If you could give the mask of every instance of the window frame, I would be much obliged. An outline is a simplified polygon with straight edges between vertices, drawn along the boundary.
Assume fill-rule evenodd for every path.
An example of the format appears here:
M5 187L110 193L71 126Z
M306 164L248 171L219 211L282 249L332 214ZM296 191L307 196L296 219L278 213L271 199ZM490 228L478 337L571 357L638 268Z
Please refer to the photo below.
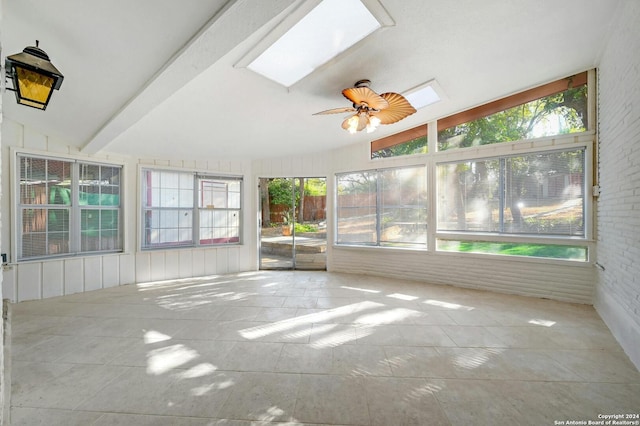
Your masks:
M369 154L370 160L381 160L385 158L396 158L405 156L409 156L413 157L419 155L425 155L429 153L430 144L429 143L429 123L421 125L380 139L370 141L370 152ZM422 137L426 138L427 146L427 152L423 153L400 155L396 155L385 157L374 156L374 153L387 149L403 145Z
M400 158L404 156L428 155L429 153L444 152L438 149L438 134L443 130L493 115L527 103L563 92L571 88L585 86L587 87L587 113L585 125L586 132L595 129L596 116L595 111L595 70L585 71L522 91L499 99L482 104L436 120L370 142L368 148L370 160L382 161L386 158ZM387 157L375 157L374 153L384 149L406 144L419 137L427 137L427 153L395 155ZM489 144L507 143L496 141ZM561 133L550 137L562 136ZM575 131L574 135L582 133Z
M499 258L529 262L539 262L580 265L584 266L593 263L595 258L595 232L596 216L594 187L598 185L597 167L598 161L596 102L597 89L595 68L499 99L426 123L428 149L426 153L378 158L372 158L372 148L396 145L408 140L407 135L424 134L425 124L398 133L369 143L362 147L362 160L378 169L407 165L415 165L418 160L427 168L428 189L428 205L427 252L443 256L467 256L485 258L489 255ZM504 156L508 157L584 148L584 236L563 236L532 234L497 234L451 231L438 231L437 164L465 161L477 161ZM566 90L566 85L587 85L587 120L584 131L580 132L451 149L438 151L438 131L451 125L452 120L462 123L475 119L477 115L486 116L489 111L496 112L512 107L514 102L519 103L544 96ZM587 252L586 260L582 261L566 258L543 258L539 257L438 250L438 240L456 240L460 241L533 244L542 244L583 247ZM359 245L360 249L397 249L393 247ZM356 246L337 243L337 236L333 247L347 248ZM334 175L352 173L347 169L342 169Z
M401 166L354 171L348 172L336 173L334 177L335 193L335 224L334 229L335 241L335 245L342 247L376 247L400 249L417 250L422 251L427 249L429 245L429 219L431 211L430 208L429 185L429 172L424 164L408 164ZM381 177L385 172L397 170L406 170L409 169L422 169L424 172L424 183L427 193L425 201L424 214L426 218L425 224L426 228L426 235L424 243L411 243L406 241L396 243L387 240L383 238L384 228L382 222L383 211L385 207L384 200L382 196ZM376 175L375 188L375 241L371 243L359 242L350 243L348 242L339 242L339 223L338 210L339 206L338 197L339 177L359 173L367 173Z
M508 236L538 236L554 238L566 238L585 239L587 235L586 222L586 198L588 198L587 177L587 163L591 160L587 154L588 146L586 145L573 145L565 147L557 147L541 149L534 149L530 151L522 151L505 153L488 157L475 157L450 161L436 161L435 166L436 174L440 165L462 164L468 162L478 162L490 160L497 160L500 164L500 168L499 175L501 180L505 179L504 173L505 162L512 158L523 157L529 155L542 155L556 153L583 151L584 156L583 161L582 185L583 203L582 207L583 235L577 235L543 234L538 233L516 232L507 232L504 228L506 224L504 220L503 213L500 214L500 221L498 227L501 229L497 231L480 231L448 230L437 227L435 232L444 234L451 233ZM507 197L504 182L499 182L500 188L504 188L499 196L499 208L504 212ZM440 199L439 188L437 182L434 188L436 192L436 197Z
M585 245L590 253L594 239L593 231L594 213L593 199L592 195L595 133L591 130L577 134L573 134L528 140L488 145L481 147L462 148L449 151L443 151L433 156L433 168L435 173L438 164L443 164L467 161L477 161L530 154L546 153L571 150L584 149L585 160L584 167L584 219L584 236L564 236L461 231L442 231L437 229L437 217L434 226L434 240L476 241L532 244L573 245ZM437 193L435 185L428 188ZM588 254L587 262L592 256ZM435 210L439 207L434 205Z
M79 156L65 155L60 155L29 149L10 147L10 185L13 191L10 191L11 209L12 216L10 222L13 228L11 233L9 261L17 263L39 262L54 259L74 258L88 256L99 256L108 254L121 253L125 252L125 227L124 218L126 213L125 200L125 187L126 169L124 163L115 161L101 161ZM61 204L60 208L69 210L69 252L22 257L22 211L30 205L20 203L21 189L21 175L20 158L39 159L66 162L70 163L71 171L70 175L72 192L70 205ZM79 191L81 186L80 181L80 165L93 165L120 169L119 200L118 206L90 206L80 205ZM112 210L118 209L118 225L117 234L118 247L114 249L107 249L82 251L82 208L96 211L108 208ZM34 204L49 210L53 207L49 204Z
M145 252L163 250L173 250L185 248L216 248L243 245L244 187L244 176L218 173L207 171L200 171L187 169L167 167L157 167L145 165L139 165L138 170L138 205L138 249ZM144 175L146 171L174 173L189 175L193 178L192 187L193 193L190 207L145 207L143 200L143 193L145 189ZM191 214L191 241L187 243L162 243L155 245L145 245L145 212L151 209L170 210L189 210ZM211 211L238 211L238 236L237 241L214 243L201 243L200 211ZM201 207L201 181L215 179L238 182L240 186L239 195L239 207L231 209L226 207L218 208Z

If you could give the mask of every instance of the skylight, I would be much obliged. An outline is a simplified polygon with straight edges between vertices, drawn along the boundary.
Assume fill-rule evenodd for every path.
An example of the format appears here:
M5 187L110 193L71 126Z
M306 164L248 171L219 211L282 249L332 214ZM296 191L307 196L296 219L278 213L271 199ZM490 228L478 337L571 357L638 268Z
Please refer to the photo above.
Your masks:
M404 95L414 108L419 109L440 101L441 97L438 93L440 90L435 79L430 81L410 90L406 93Z
M323 0L255 59L246 66L250 69L288 88L339 54L343 52L382 26L382 24L360 0Z

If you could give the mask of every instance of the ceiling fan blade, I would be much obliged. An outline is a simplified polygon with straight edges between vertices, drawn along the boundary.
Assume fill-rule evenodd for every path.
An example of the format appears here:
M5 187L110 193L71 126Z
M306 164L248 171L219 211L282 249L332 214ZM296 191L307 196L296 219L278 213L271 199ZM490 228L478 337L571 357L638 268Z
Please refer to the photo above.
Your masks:
M391 124L399 121L416 112L416 109L400 94L390 92L379 95L382 97L389 103L389 107L380 111L372 111L370 114L380 119L381 124Z
M356 105L366 104L370 108L377 110L387 109L389 105L388 101L367 87L354 87L345 89L341 92L344 96Z
M313 115L333 114L351 112L355 112L356 110L355 108L351 107L343 107L341 108L336 108L319 112L312 114Z

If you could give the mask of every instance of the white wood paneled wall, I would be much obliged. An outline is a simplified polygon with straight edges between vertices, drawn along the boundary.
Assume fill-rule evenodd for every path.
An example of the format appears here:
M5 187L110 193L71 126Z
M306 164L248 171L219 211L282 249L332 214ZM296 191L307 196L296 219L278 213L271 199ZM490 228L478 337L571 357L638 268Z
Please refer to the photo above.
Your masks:
M10 202L10 147L39 152L46 155L58 155L117 162L125 165L124 174L124 253L23 262L11 265L4 271L3 296L13 301L22 301L66 295L127 284L239 272L255 269L257 264L256 239L247 229L254 229L251 198L254 193L251 178L249 161L201 160L203 161L134 159L104 155L91 157L83 156L75 148L14 122L8 121L3 124L2 168L3 172L2 187L2 218L10 218L13 214ZM139 164L161 168L166 167L225 174L241 175L245 178L244 217L245 239L242 245L223 247L199 248L183 248L178 250L138 251L138 228L137 177ZM2 253L10 253L11 221L5 220L2 229Z

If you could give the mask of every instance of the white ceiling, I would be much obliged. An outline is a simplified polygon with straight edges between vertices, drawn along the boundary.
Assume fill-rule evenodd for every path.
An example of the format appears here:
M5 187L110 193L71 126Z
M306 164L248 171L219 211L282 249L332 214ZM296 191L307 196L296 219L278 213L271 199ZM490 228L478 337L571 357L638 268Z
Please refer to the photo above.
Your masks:
M234 66L280 22L300 5L301 0L113 0L101 2L77 0L2 0L2 58L38 41L65 77L60 91L54 93L46 112L16 105L12 91L3 94L4 116L90 154L102 151L147 158L214 159L260 158L311 153L382 137L515 92L597 66L621 0L380 0L396 25L380 30L288 89L248 70ZM435 78L447 98L395 124L381 127L374 133L352 135L341 129L342 115L311 116L314 112L350 105L340 91L363 77L372 80L372 90L401 92Z

